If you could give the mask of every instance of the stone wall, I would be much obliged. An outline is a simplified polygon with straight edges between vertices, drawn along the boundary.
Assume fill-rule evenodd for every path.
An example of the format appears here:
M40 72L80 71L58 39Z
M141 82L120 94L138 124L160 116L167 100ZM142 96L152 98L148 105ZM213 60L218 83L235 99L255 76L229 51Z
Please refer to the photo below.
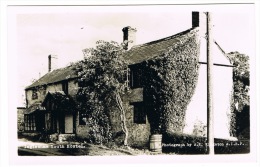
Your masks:
M148 146L150 133L150 125L146 116L146 124L140 124L134 123L134 109L133 105L130 105L131 102L142 101L143 99L142 89L137 89L139 90L133 90L129 92L129 93L122 96L123 103L125 111L126 118L126 122L129 135L128 138L128 144L131 146L139 146L143 147ZM117 144L123 144L123 137L124 137L121 126L121 122L120 111L116 108L112 108L110 113L111 129L112 127L113 137L114 139Z
M127 125L129 133L129 140L128 138L129 145L134 146L148 146L150 133L150 125L146 116L146 124L138 124L134 123L134 107L131 105L130 104L129 110L126 111L126 115Z

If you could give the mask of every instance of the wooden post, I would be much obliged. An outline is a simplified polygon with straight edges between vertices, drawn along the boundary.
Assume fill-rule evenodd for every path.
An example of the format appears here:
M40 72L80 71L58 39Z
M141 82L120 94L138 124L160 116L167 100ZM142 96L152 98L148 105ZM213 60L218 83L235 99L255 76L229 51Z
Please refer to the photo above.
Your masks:
M213 155L214 153L214 124L213 99L212 78L213 79L212 73L213 69L212 46L212 36L211 31L212 27L211 22L211 14L208 12L206 12L207 22L207 131L208 149L208 154Z

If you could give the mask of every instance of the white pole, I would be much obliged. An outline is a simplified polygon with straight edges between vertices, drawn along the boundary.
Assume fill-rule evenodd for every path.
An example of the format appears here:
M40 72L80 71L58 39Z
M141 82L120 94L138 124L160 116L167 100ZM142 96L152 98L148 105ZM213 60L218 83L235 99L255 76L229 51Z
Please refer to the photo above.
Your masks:
M213 101L213 97L212 80L213 78L212 73L213 69L212 50L212 36L211 31L212 27L211 22L211 14L208 12L206 12L207 20L207 131L208 149L208 153L211 155L215 154L214 153L214 128Z

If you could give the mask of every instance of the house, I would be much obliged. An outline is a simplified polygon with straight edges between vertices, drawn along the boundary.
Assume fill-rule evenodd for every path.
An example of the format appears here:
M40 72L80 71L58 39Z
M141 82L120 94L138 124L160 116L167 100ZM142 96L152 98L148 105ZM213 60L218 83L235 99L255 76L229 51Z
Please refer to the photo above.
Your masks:
M128 140L130 145L147 145L151 133L156 133L154 121L158 119L150 114L156 112L154 107L160 105L150 101L151 99L148 86L160 89L158 86L146 84L143 77L150 72L143 67L151 62L155 63L163 54L171 49L171 54L176 55L186 53L186 58L190 56L194 58L198 55L197 59L198 73L195 84L192 96L187 102L185 109L185 116L179 121L182 125L181 130L176 130L173 122L167 122L169 131L193 135L205 135L205 128L207 120L206 69L207 65L206 54L206 40L205 36L206 30L206 18L205 14L197 12L192 12L192 28L172 36L161 39L140 45L135 45L135 34L137 30L128 26L123 29L123 39L131 42L126 47L127 51L124 57L129 60L129 67L130 71L128 76L130 89L129 93L122 98L124 105L129 105L129 110L126 111L127 126L129 132L129 136ZM89 128L84 119L75 108L76 94L79 86L77 80L77 76L75 72L75 65L71 65L64 68L53 70L51 68L51 56L49 56L49 72L38 80L26 88L26 101L27 103L25 115L25 131L29 132L40 133L44 132L50 134L54 140L62 140L68 137L87 138ZM214 104L214 121L215 129L214 134L216 138L220 138L227 139L231 138L230 129L232 87L233 83L232 74L233 67L225 53L215 40L213 48L214 66L213 70L214 76L213 80ZM121 131L121 121L116 112L111 111L110 118L113 133L116 134ZM191 54L189 42L191 38L193 41L193 48L197 53ZM178 101L178 99L168 99L171 100ZM168 69L162 65L161 68ZM179 47L182 51L177 51ZM175 90L170 90L172 94ZM203 130L198 134L198 130Z

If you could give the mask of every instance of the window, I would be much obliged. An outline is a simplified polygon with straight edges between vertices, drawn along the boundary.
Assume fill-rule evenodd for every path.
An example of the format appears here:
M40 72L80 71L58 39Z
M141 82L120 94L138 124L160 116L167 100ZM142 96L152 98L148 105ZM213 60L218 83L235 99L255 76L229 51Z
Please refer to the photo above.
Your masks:
M24 115L25 130L26 131L36 131L36 130L35 115L33 115L29 114L31 115L28 114Z
M34 89L32 93L32 98L33 100L38 99L38 94L36 89Z
M84 114L79 112L79 125L86 125L86 114Z
M140 67L136 66L132 66L130 69L130 87L133 88L138 88L142 87L142 79L143 81L142 75L142 71Z
M63 83L62 81L62 92L63 90L65 94L68 94L68 81L64 81Z
M146 115L144 107L142 102L138 102L136 103L132 103L134 106L134 123L141 124L146 124Z

